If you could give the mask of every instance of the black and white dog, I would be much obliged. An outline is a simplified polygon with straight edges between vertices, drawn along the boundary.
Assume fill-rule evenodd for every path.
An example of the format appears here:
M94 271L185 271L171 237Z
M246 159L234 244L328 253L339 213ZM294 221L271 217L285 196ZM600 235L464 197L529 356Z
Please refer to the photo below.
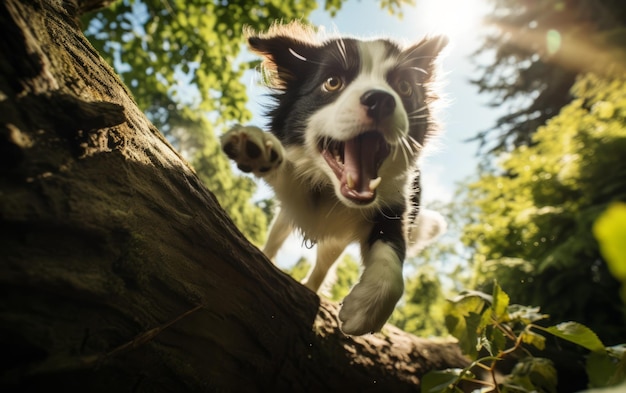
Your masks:
M380 330L392 312L403 291L403 261L410 246L416 243L418 248L443 230L444 224L439 215L419 211L419 176L417 161L423 146L434 129L430 105L436 97L429 87L433 80L436 58L448 41L442 37L431 37L406 48L385 39L363 41L351 38L321 39L310 29L298 23L275 25L265 34L247 33L251 50L263 57L264 78L273 90L274 105L270 111L270 133L253 126L236 126L221 137L223 151L243 170L262 178L273 188L281 208L272 225L264 252L271 259L294 228L318 245L316 264L303 283L316 292L331 266L350 243L359 241L364 268L359 282L345 298L339 316L344 334L359 335Z

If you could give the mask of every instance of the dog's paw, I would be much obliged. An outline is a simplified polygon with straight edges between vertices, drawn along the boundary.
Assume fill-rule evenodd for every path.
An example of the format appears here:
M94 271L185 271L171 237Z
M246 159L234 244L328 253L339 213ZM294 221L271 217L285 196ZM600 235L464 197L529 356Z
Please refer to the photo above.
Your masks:
M365 261L366 267L359 283L355 286L344 300L338 317L342 321L341 330L348 335L361 335L378 331L383 327L403 293L402 263L393 249L385 243L378 241L372 248L366 258L371 260Z
M258 176L263 176L272 170L280 166L283 161L284 151L281 143L273 134L263 131L257 127L237 125L221 136L221 143L222 149L226 155L237 163L237 167L244 172L252 172Z

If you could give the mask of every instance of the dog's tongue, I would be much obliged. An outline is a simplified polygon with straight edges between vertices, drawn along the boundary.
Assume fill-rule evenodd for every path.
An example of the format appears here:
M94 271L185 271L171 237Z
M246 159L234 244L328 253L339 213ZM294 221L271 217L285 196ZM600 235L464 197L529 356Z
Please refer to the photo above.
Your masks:
M372 200L375 195L375 190L382 180L378 177L377 172L383 159L389 154L389 149L384 139L380 133L376 132L369 132L360 135L344 143L344 169L340 179L341 185L341 191L344 196L357 202L366 203Z

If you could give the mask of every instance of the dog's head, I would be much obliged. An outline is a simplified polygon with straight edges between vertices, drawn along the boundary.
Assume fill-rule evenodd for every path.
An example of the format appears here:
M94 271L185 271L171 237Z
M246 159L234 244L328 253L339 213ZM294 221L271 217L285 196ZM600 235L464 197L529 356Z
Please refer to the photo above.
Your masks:
M296 154L304 172L316 183L332 182L340 200L350 206L367 206L376 200L377 190L383 190L385 185L400 172L407 172L432 129L432 123L429 105L434 98L428 85L432 81L435 60L448 41L443 37L431 37L406 48L386 39L364 40L349 38L318 39L312 30L296 23L285 25L274 25L267 34L258 35L248 32L248 39L251 49L263 57L263 68L266 81L275 91L276 105L270 112L272 130L286 147Z

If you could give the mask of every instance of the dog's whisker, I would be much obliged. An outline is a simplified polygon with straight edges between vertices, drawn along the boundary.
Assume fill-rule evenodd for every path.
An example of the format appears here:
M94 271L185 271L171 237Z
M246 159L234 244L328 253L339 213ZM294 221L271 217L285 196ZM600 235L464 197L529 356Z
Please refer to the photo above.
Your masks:
M417 120L427 118L429 117L429 114L425 114L421 115L417 115L409 116L409 120Z
M406 56L398 61L399 66L401 66L409 69L418 71L419 72L424 74L428 74L428 71L423 68L415 66L412 66L406 67L407 64L412 64L420 60L429 59L433 59L436 57L432 56Z
M416 124L424 124L428 122L430 118L430 114L426 115L428 116L414 116L409 118L409 121L411 125Z
M406 137L403 137L401 140L403 147L404 145L407 149L407 151L411 151L411 147Z
M409 116L422 112L428 109L428 106L426 105L424 105L406 114Z
M424 119L427 119L426 120L430 118L430 114L425 114L423 115L415 115L408 117L409 122L412 124L419 124L420 122L424 122Z
M398 147L396 146L395 145L392 149L393 151L392 157L392 161L395 161L397 156L398 151Z
M340 203L339 199L338 201L337 199L334 204L333 204L329 210L326 215L326 218L330 218L333 212Z
M369 216L362 210L359 211L361 218L362 218L368 222L371 222L371 217L367 217Z
M408 138L408 142L412 144L414 147L417 152L423 148L423 145L411 136L409 134Z
M400 143L400 148L403 154L405 161L406 166L409 167L410 167L410 162L409 155L408 151L404 149L405 145L402 143L401 145ZM404 141L404 138L401 140Z
M428 72L422 68L418 67L411 67L409 68L417 71L426 75L428 74Z

